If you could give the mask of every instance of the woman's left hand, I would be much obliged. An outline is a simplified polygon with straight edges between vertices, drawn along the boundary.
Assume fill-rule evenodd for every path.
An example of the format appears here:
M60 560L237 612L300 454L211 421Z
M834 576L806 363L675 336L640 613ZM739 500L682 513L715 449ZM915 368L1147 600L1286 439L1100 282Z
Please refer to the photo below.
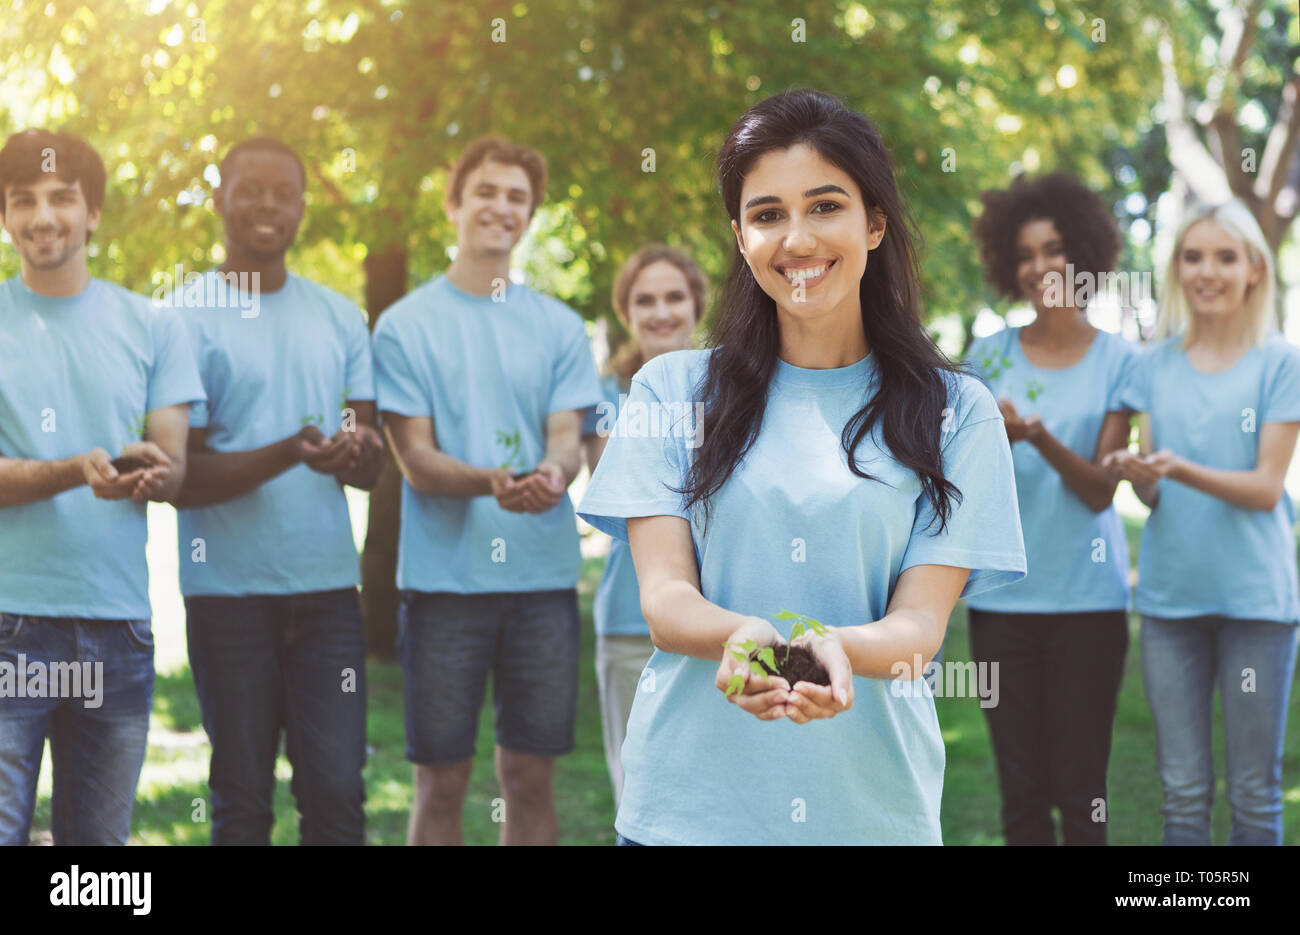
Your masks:
M849 709L853 703L852 667L842 644L839 631L832 626L827 637L819 636L811 632L803 634L791 643L792 647L801 646L809 650L817 661L826 669L831 681L829 687L801 680L793 685L786 702L786 716L799 725L817 719L830 718Z
M1143 460L1148 467L1161 478L1168 477L1172 478L1179 471L1184 461L1179 455L1168 449L1163 449L1146 456Z

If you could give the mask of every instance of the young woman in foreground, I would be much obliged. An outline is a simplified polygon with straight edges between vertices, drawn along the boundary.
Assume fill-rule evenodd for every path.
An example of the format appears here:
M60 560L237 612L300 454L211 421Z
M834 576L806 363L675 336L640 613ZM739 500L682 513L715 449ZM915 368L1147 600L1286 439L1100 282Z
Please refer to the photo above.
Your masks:
M957 597L1018 580L1025 572L1010 453L1001 415L987 388L956 371L930 341L920 322L915 255L887 151L871 122L819 91L795 91L762 101L736 123L719 153L720 188L738 245L711 349L662 354L640 370L579 512L596 527L630 542L655 652L646 670L653 687L636 694L623 751L624 789L616 825L622 844L938 844L944 752L932 694L920 670L938 649ZM755 676L730 651L748 641L784 656L790 621L771 622L782 610L816 619L830 630L798 637L828 672L830 685ZM703 419L688 432L664 414L681 414L699 400ZM744 689L725 694L736 673Z
M1215 785L1211 738L1216 684L1222 699L1232 844L1282 844L1282 750L1300 619L1293 506L1283 484L1300 428L1300 351L1276 332L1273 263L1268 244L1249 210L1237 201L1191 213L1179 231L1164 282L1155 339L1133 371L1122 401L1141 414L1141 456L1122 449L1107 456L1103 464L1128 481L1151 510L1141 539L1136 607L1142 618L1141 641L1144 682L1156 729L1157 756L1164 794L1165 844L1210 844L1210 819Z

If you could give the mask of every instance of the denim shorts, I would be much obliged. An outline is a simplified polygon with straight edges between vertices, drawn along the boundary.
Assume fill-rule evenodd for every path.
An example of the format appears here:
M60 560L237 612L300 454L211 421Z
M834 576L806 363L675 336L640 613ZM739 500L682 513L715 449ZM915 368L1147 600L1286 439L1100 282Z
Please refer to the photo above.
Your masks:
M480 711L489 672L492 676L497 745L509 750L531 755L552 757L567 754L575 748L580 622L576 589L547 591L465 594L403 590L399 612L398 657L403 671L407 759L419 765L440 766L462 762L474 756Z

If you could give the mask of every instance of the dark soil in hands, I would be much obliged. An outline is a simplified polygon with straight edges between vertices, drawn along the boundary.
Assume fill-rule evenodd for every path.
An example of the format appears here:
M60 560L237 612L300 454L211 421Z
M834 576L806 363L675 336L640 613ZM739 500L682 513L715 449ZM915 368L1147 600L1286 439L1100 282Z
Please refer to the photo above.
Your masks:
M771 674L778 675L787 681L791 688L800 681L826 686L830 686L830 679L826 670L807 648L802 646L790 647L788 659L784 648L773 649L778 668L774 673L766 664L760 661L760 665ZM757 660L757 650L749 656L751 660Z
M113 468L121 474L126 474L149 466L149 463L143 459L135 457L128 456L114 459L110 462Z

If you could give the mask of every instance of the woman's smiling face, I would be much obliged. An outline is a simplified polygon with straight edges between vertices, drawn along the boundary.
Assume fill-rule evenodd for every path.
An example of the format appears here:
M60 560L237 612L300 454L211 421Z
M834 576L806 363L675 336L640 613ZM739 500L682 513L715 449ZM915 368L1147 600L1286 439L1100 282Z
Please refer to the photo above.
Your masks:
M1195 315L1229 317L1244 306L1249 289L1258 283L1267 272L1262 261L1251 262L1246 243L1211 219L1204 219L1194 224L1185 232L1178 258L1178 273L1188 304Z
M1036 218L1023 223L1018 230L1015 243L1016 261L1016 275L1023 297L1034 304L1038 314L1043 315L1051 308L1063 304L1062 299L1049 304L1049 292L1052 288L1052 275L1060 276L1059 287L1055 291L1059 296L1061 288L1071 289L1064 283L1069 272L1063 239L1053 221L1045 218Z
M884 238L885 218L879 218L874 229L868 230L867 208L856 183L847 173L826 161L814 147L803 142L787 149L770 151L757 158L745 177L740 198L740 217L731 223L741 251L761 289L772 298L783 313L806 320L837 313L860 315L859 286L870 254Z
M627 305L627 312L629 328L647 360L669 351L690 348L692 339L692 331L699 317L686 275L676 265L665 260L659 260L644 267L637 275L629 290Z

